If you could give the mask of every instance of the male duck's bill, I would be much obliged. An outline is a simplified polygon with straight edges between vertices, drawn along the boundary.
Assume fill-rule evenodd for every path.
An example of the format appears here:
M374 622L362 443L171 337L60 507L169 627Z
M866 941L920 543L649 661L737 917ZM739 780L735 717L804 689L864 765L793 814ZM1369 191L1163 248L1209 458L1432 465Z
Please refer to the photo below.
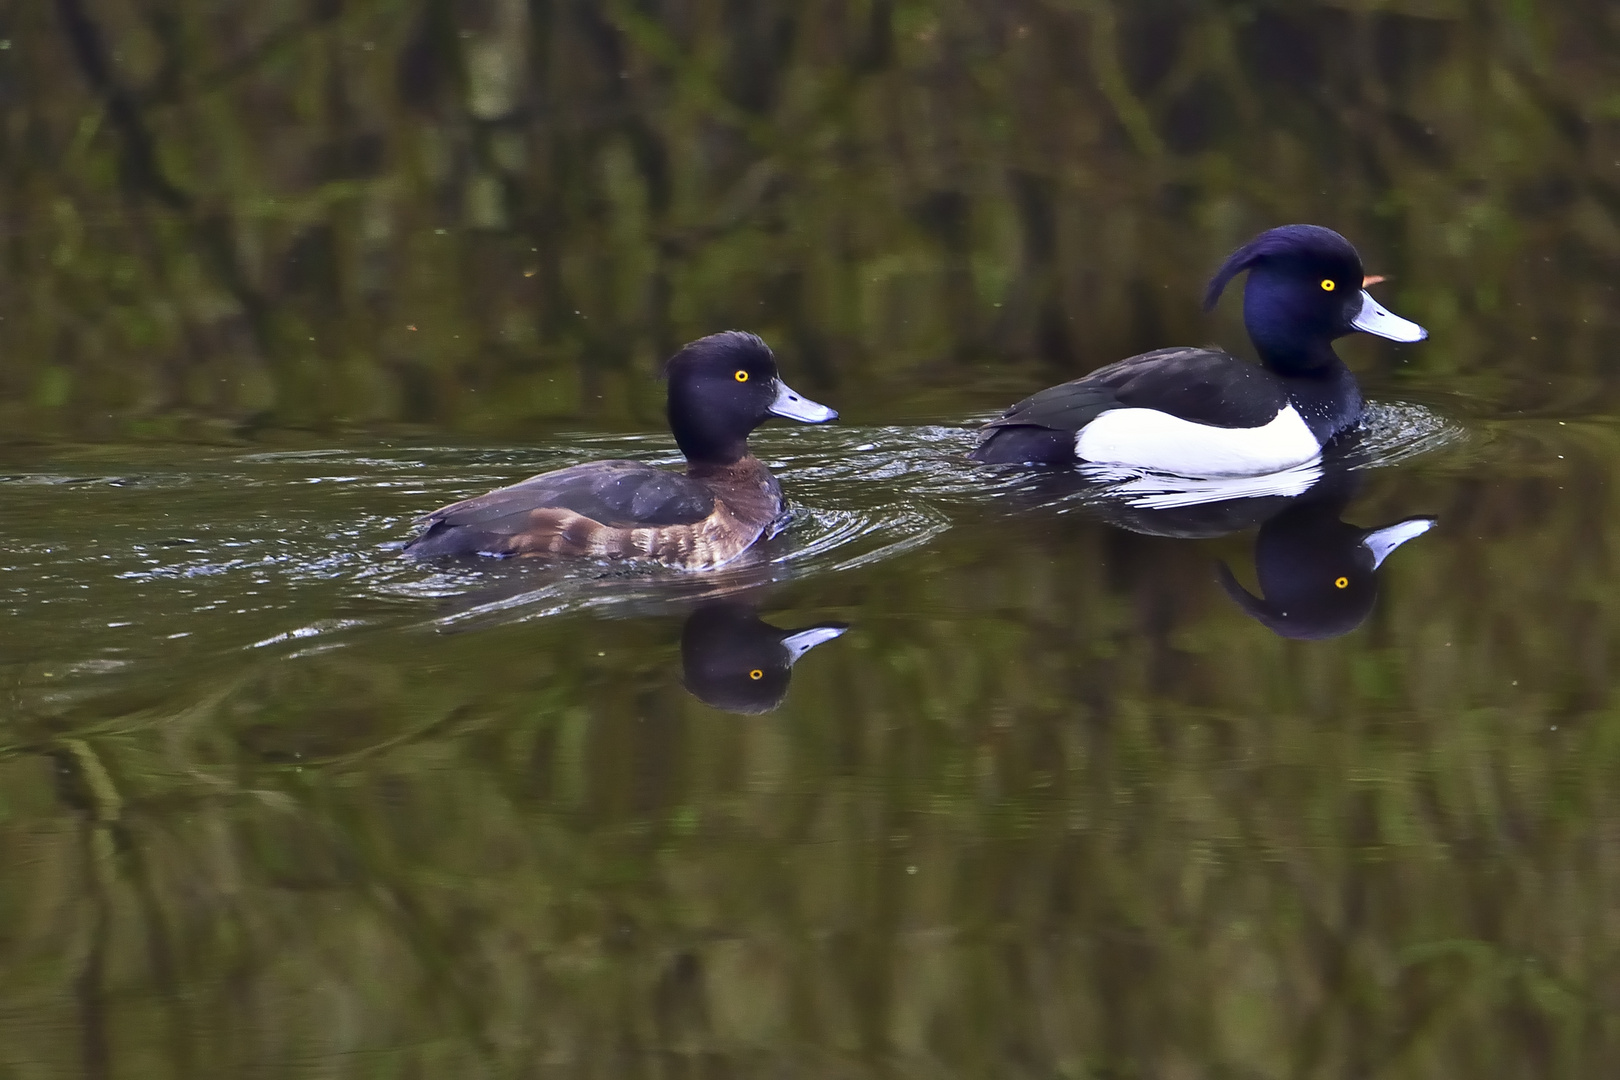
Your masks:
M1356 425L1365 409L1355 377L1333 350L1333 340L1360 331L1402 343L1426 339L1425 329L1386 310L1366 290L1381 279L1366 274L1359 254L1342 235L1320 226L1297 224L1270 229L1232 253L1213 276L1205 293L1205 308L1213 307L1234 277L1244 273L1243 321L1261 362L1258 368L1220 349L1174 346L1140 354L1099 368L1083 377L1035 393L987 424L969 458L989 464L1065 466L1080 462L1123 466L1190 477L1254 476L1296 466L1316 458L1332 439Z
M1351 318L1350 324L1357 330L1398 342L1408 343L1426 340L1428 331L1416 323L1396 315L1377 302L1364 288L1361 292L1361 307L1359 313Z
M1373 556L1373 569L1378 568L1389 554L1406 542L1429 531L1438 523L1434 518L1419 517L1409 519L1369 532L1361 542Z
M1370 530L1344 522L1339 516L1343 500L1331 498L1299 501L1263 524L1255 540L1255 568L1261 594L1249 594L1223 562L1216 571L1224 591L1249 615L1282 637L1315 641L1340 636L1360 626L1371 612L1378 592L1377 573L1383 561L1399 546L1429 531L1436 523L1433 518L1415 517Z

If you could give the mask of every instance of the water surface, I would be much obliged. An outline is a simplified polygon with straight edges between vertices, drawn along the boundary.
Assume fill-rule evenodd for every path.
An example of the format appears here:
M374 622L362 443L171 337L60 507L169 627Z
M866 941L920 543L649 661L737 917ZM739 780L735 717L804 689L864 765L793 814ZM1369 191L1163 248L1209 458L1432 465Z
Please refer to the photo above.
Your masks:
M1620 1063L1616 898L1620 893L1617 325L1620 30L1611 4L1378 3L559 3L125 4L64 0L0 10L0 991L0 1073L9 1076L414 1076L1593 1077ZM970 467L975 426L1027 393L1139 350L1216 341L1246 354L1236 295L1201 313L1203 281L1230 249L1264 227L1303 219L1351 236L1391 309L1431 329L1424 344L1342 343L1374 407L1345 460L1235 489ZM835 427L767 426L754 441L793 501L789 527L738 564L707 575L628 565L416 564L399 553L420 513L541 470L612 456L675 467L656 370L681 341L731 326L763 333L794 387L841 410ZM1403 538L1377 567L1364 535Z

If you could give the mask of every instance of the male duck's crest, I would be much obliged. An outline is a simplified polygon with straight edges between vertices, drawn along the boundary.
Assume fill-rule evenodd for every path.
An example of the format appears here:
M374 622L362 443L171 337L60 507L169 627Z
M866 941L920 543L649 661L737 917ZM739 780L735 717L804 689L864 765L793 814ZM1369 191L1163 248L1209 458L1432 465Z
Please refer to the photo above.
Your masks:
M1204 309L1211 310L1232 278L1244 271L1250 273L1244 296L1244 322L1263 360L1279 372L1320 370L1337 364L1330 342L1357 330L1401 342L1424 340L1428 333L1416 324L1394 315L1375 301L1365 287L1383 280L1366 274L1358 252L1341 234L1321 226L1298 224L1269 229L1229 256L1211 279L1204 298Z
M1246 273L1243 320L1263 364L1257 368L1219 349L1171 347L1131 357L1027 398L987 425L971 458L995 464L1066 465L1087 461L1192 477L1254 476L1288 469L1315 459L1327 442L1359 421L1364 405L1355 378L1334 352L1333 340L1358 330L1399 341L1420 341L1427 332L1381 307L1365 289L1381 279L1366 276L1359 255L1346 239L1329 228L1291 224L1267 231L1235 251L1219 268L1206 289L1205 306L1213 306L1235 275Z

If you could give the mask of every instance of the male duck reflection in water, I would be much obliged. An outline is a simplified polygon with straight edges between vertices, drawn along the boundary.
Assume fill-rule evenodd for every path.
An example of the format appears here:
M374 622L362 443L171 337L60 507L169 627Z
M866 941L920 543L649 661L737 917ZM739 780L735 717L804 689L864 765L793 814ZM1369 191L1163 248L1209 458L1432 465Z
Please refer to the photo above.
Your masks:
M1231 255L1212 278L1204 303L1211 309L1232 277L1247 270L1243 319L1263 366L1246 363L1219 349L1182 347L1160 349L1107 365L1080 379L1049 388L1017 404L986 426L971 458L985 463L1068 466L1083 461L1190 477L1254 476L1277 472L1315 459L1329 440L1360 421L1364 405L1356 379L1332 349L1332 341L1357 330L1404 343L1423 340L1428 332L1380 306L1364 288L1383 279L1365 275L1359 254L1344 237L1325 227L1299 224L1270 229Z
M685 346L668 361L668 421L676 442L688 461L684 475L628 460L599 461L554 471L436 510L423 519L427 527L404 550L419 559L466 555L653 559L686 570L719 568L745 551L782 518L785 503L778 483L764 464L748 452L748 434L773 415L815 424L833 420L838 413L793 392L781 379L771 350L759 336L735 330L707 336Z
M1385 560L1400 546L1434 529L1438 519L1425 516L1408 517L1377 528L1363 528L1342 519L1358 490L1362 474L1342 463L1307 493L1294 499L1261 524L1252 549L1260 595L1249 593L1223 561L1217 565L1217 576L1224 591L1247 614L1281 637L1317 641L1344 635L1360 626L1372 611L1379 589L1378 575Z
M1431 517L1411 517L1380 528L1362 528L1339 519L1339 507L1305 500L1262 525L1255 543L1255 564L1262 595L1248 593L1224 562L1218 564L1218 577L1225 592L1244 612L1281 637L1304 640L1320 640L1341 636L1360 626L1371 612L1378 593L1378 571L1389 554L1408 541L1429 531L1437 522Z

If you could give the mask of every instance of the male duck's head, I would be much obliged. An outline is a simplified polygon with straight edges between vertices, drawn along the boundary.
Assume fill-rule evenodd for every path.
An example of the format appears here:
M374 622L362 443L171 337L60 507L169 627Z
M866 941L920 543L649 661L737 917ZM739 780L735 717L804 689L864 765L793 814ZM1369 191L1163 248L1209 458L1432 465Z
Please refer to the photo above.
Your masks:
M1308 370L1335 362L1330 342L1357 330L1403 343L1426 339L1427 330L1386 310L1365 288L1384 279L1366 275L1356 249L1341 234L1320 226L1301 224L1273 228L1250 241L1227 259L1210 282L1204 307L1213 308L1227 283L1240 272L1248 271L1244 300L1244 320L1261 358L1280 370Z
M668 422L679 446L690 461L729 464L747 455L747 436L772 415L814 424L837 419L836 411L797 395L782 381L772 352L759 336L739 331L729 331L706 336L685 346L668 361L665 370L668 380Z
M753 605L732 601L716 601L701 606L689 616L682 633L681 647L684 684L693 695L714 708L751 715L771 711L780 705L788 689L792 666L812 647L840 636L848 627L841 623L825 623L794 630L783 630L760 620Z

